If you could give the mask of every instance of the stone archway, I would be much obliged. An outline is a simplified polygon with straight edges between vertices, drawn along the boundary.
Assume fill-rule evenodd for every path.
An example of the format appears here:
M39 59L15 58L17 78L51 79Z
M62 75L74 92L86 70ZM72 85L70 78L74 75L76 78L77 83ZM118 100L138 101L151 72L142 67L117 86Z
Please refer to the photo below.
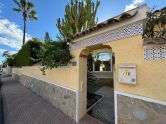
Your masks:
M87 59L88 55L92 53L94 51L100 50L101 51L105 51L113 53L112 50L112 48L108 45L98 44L100 45L91 46L84 49L82 49L81 53L80 51L79 60L79 85L80 93L79 97L80 95L79 99L80 99L79 106L80 110L79 108L79 117L82 118L86 113L87 115Z
M92 51L102 49L107 49L111 51L109 52L112 52L112 48L108 45L99 44L97 45L87 47L80 52L80 57L87 57Z

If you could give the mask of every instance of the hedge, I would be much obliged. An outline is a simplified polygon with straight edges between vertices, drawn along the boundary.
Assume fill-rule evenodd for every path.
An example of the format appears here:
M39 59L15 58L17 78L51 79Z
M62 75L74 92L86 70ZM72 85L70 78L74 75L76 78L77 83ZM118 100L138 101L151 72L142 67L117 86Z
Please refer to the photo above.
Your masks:
M39 53L41 48L43 44L39 39L33 39L31 40L30 40L23 46L22 47L19 51L15 57L14 62L15 60L15 65L13 65L17 67L26 66L30 66L39 62L40 60Z

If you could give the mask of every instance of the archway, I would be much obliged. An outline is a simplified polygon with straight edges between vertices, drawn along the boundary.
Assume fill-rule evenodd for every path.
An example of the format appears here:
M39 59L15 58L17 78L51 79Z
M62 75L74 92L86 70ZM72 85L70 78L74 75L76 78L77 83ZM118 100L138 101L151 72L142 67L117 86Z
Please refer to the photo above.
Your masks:
M81 93L80 94L80 98L81 104L80 102L81 110L81 115L87 113L92 116L104 122L105 123L114 123L114 81L113 77L114 73L114 67L115 59L114 54L111 47L109 45L105 45L99 44L100 45L91 46L86 48L81 51L79 59L79 71L80 77L79 75ZM97 56L95 62L93 60L95 56ZM92 62L89 62L91 58Z

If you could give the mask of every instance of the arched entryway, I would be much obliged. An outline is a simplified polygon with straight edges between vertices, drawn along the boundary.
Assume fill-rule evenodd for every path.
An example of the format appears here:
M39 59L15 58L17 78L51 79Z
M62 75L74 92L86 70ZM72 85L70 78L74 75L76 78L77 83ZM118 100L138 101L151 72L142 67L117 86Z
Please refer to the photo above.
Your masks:
M114 54L111 47L107 45L103 45L101 44L99 45L92 46L86 48L81 51L79 59L79 70L80 90L80 109L81 114L80 116L86 113L106 123L110 124L114 123L114 72L114 67L115 59Z

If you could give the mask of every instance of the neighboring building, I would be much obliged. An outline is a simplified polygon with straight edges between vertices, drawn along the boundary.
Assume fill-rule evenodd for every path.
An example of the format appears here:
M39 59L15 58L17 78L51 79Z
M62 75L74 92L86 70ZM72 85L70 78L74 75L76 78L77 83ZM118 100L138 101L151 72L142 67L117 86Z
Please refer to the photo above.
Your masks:
M90 29L77 34L73 38L71 46L71 52L74 57L71 63L71 65L47 71L45 76L43 76L40 70L40 66L26 67L18 69L14 69L13 77L18 80L24 85L31 89L49 101L55 106L60 109L66 114L78 122L83 117L88 113L101 120L104 122L108 122L115 121L115 124L164 124L166 121L166 92L165 94L166 86L166 44L158 45L150 44L144 45L144 41L142 37L144 26L147 16L148 7L144 5L135 9L125 12L120 15L110 19ZM90 54L94 55L98 55L93 57L94 61L90 64L89 63L91 69L88 69L87 65L89 61L88 58ZM91 72L94 77L91 78L98 78L88 82L87 72Z

